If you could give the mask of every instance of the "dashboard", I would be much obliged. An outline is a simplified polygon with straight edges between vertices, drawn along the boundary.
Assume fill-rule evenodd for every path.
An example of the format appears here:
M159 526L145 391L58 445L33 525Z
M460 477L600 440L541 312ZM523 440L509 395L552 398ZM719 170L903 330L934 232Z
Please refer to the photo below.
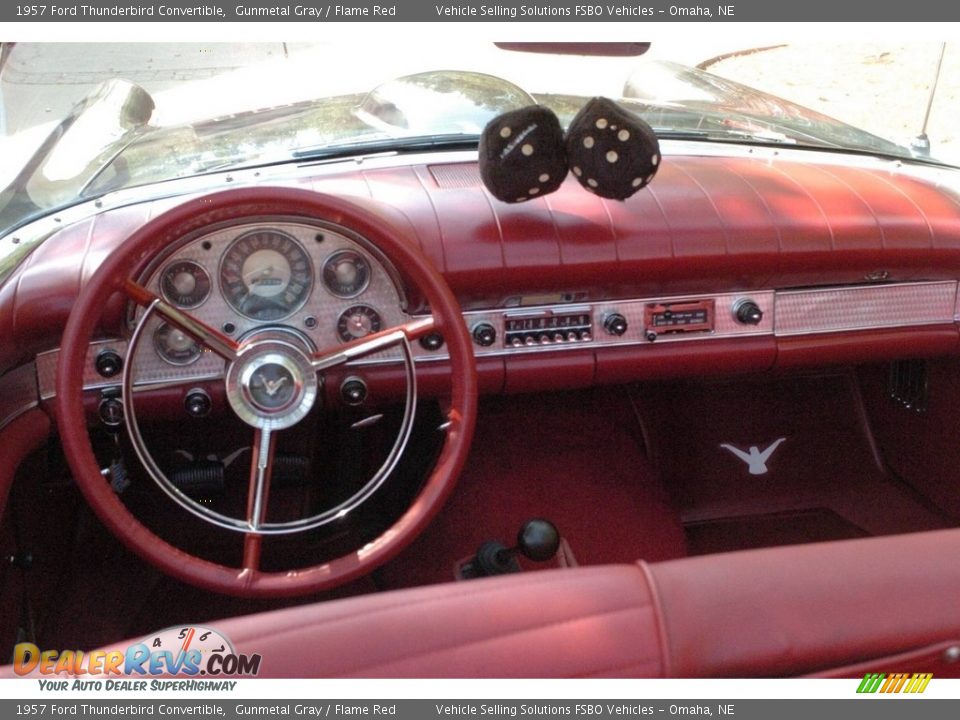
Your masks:
M518 206L498 204L486 194L469 152L367 160L361 164L306 165L231 175L233 182L295 186L352 198L409 225L422 253L439 269L460 302L477 358L481 392L514 392L697 374L745 372L956 352L960 263L960 181L955 170L814 152L667 143L658 181L625 202L606 201L584 193L570 180L555 195ZM310 348L323 349L416 319L428 311L373 245L334 217L307 221L265 213L254 221L199 229L195 235L172 239L165 251L131 273L151 291L237 341L267 327L294 333ZM0 367L33 377L35 398L53 398L58 336L80 283L113 248L151 216L217 183L214 177L190 179L182 195L91 204L37 224L35 232L53 234L0 290L0 334L13 340L0 349ZM138 348L136 386L221 378L225 363L155 317ZM116 364L124 362L131 309L112 308L88 355L84 375L89 390L117 385ZM412 344L418 375L439 376L448 357L441 337L431 334ZM396 347L352 362L349 370L373 384L379 371L395 380L401 356Z

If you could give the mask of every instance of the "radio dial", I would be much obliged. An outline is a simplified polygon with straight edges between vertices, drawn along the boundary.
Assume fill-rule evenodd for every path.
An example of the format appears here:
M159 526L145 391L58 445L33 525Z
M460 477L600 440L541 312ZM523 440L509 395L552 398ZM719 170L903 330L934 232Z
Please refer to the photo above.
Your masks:
M496 340L496 330L490 323L479 323L472 329L472 336L475 343L483 347L488 347L493 345Z
M604 320L604 328L608 334L616 336L621 336L625 334L628 328L628 323L625 317L619 313L609 313Z
M736 320L741 324L758 325L762 320L763 316L763 312L757 303L749 299L737 301L734 307L734 312Z

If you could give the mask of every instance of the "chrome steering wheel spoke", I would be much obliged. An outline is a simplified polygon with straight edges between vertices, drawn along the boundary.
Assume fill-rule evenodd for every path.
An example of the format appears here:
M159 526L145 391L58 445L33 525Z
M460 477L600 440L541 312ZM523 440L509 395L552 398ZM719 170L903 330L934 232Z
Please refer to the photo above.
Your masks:
M360 338L337 348L321 350L311 356L311 365L318 371L326 370L356 359L387 349L404 341L409 342L429 334L437 328L433 316L428 316Z
M245 570L259 571L263 536L260 531L266 520L274 453L276 444L276 433L268 427L263 429L256 429L252 446L253 452L251 463L247 502L247 522L249 527L244 536L242 565Z
M130 299L147 310L161 316L179 329L229 362L236 361L240 345L218 331L172 305L135 282L129 279L124 283L123 290Z

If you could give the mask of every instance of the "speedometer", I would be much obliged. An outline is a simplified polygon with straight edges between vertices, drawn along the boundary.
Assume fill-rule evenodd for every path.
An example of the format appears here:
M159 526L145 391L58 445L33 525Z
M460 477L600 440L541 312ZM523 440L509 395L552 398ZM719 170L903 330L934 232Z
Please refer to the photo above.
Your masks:
M295 238L279 230L263 229L249 232L235 239L228 248L220 264L220 284L225 299L234 310L251 319L264 321L279 320L297 311L307 300L312 286L313 268L308 254Z

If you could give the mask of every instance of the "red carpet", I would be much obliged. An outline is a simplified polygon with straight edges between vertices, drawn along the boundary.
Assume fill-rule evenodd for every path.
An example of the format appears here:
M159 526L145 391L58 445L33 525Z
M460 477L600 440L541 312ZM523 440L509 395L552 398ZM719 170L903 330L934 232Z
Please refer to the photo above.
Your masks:
M686 554L683 535L678 519L663 488L643 454L638 424L625 392L619 388L573 393L558 393L547 396L515 396L482 398L472 455L450 502L413 546L383 570L382 577L388 588L449 581L455 560L473 554L483 541L494 539L511 545L524 520L540 516L553 522L570 544L580 565L675 558Z

